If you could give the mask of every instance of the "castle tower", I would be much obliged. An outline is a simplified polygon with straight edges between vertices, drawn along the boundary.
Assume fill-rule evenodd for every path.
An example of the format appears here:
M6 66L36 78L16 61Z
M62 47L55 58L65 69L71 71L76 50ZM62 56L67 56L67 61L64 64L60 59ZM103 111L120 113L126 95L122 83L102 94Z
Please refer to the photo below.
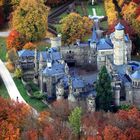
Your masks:
M118 106L120 105L120 92L121 88L120 85L115 85L115 98L114 96L115 101L115 105Z
M65 74L68 75L69 75L69 68L66 62L65 67Z
M39 66L39 70L42 70L43 66L43 57L41 53L40 53Z
M57 37L50 38L51 42L51 47L54 48L58 48L58 51L61 46L61 34L58 34Z
M93 95L89 95L87 99L87 107L89 112L95 112L95 107L96 109L95 105L96 107L95 102L95 97Z
M39 72L38 71L38 67L37 54L37 49L35 49L34 59L35 69L35 73Z
M114 55L113 53L114 57L114 64L117 65L122 65L127 63L127 50L124 38L125 33L124 35L124 26L119 23L115 26L114 38L113 36L112 41L112 42L114 46Z
M62 99L63 99L64 93L64 88L63 81L61 79L60 82L57 84L56 89L56 94L57 100Z

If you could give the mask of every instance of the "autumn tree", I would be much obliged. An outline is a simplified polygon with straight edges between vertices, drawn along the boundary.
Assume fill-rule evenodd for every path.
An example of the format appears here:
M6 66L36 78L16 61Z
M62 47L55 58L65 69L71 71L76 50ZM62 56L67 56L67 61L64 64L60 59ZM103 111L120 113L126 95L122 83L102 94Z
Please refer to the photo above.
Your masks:
M80 136L80 132L81 122L81 118L82 112L81 108L77 107L71 112L71 113L69 117L69 123L71 126L73 130L73 131L76 135Z
M42 39L44 36L45 38L47 27L47 23L48 9L41 0L21 0L19 5L13 13L12 15L12 19L11 24L12 28L16 30L25 36L27 41L34 41Z
M0 100L0 139L3 140L9 139L13 140L12 139L16 140L20 139L20 130L22 129L22 125L26 122L25 121L29 114L29 109L26 105L16 102L2 99L1 97Z
M109 75L105 66L103 66L100 71L99 74L99 75L96 85L96 90L97 94L96 99L96 103L97 109L101 109L106 111L110 110L111 104L112 98L113 100L112 95L112 93L111 80Z
M9 35L7 39L7 43L6 41L7 45L7 49L9 50L13 48L15 48L17 50L21 50L25 42L25 39L23 35L17 31L16 30L12 30Z
M23 49L27 49L32 50L36 48L36 45L31 42L26 43L23 47Z
M78 14L76 13L71 13L60 21L61 25L60 26L60 31L62 34L62 41L63 39L64 43L69 44L74 43L77 39L81 39L82 40L83 38L91 33L91 29L93 25L92 19L91 21L88 17L82 17Z

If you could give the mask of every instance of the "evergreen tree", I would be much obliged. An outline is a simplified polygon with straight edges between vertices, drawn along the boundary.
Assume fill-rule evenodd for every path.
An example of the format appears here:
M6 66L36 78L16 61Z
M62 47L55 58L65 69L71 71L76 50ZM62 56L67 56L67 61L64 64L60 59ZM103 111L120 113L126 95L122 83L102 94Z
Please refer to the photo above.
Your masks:
M103 66L100 71L99 73L99 77L96 84L96 90L97 94L96 99L96 105L97 109L100 109L106 111L110 110L112 98L112 93L111 80L109 75L105 66Z
M81 108L77 107L76 107L71 113L69 117L69 122L72 128L74 133L78 135L80 134L81 118L82 111Z

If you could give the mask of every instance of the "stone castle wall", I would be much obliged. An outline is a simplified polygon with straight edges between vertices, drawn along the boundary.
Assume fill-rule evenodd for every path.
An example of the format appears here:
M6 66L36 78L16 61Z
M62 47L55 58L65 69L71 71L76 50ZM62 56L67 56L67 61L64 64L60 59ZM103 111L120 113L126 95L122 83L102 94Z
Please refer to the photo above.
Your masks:
M68 62L72 61L76 63L74 64L77 66L85 66L89 65L92 66L96 66L96 50L93 49L88 46L84 47L81 47L76 45L72 45L70 46L60 47L60 51L62 54L63 59L67 62Z

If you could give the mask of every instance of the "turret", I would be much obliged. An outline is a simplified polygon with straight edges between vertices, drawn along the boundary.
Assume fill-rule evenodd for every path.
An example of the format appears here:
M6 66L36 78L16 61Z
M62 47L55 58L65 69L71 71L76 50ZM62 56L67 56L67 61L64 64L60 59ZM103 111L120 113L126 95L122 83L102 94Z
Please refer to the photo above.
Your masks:
M96 109L95 104L95 97L93 95L89 95L87 99L87 107L89 112L95 112L95 107Z
M56 94L57 100L62 99L63 99L64 93L64 88L63 81L61 79L60 82L57 84L56 89Z
M43 57L42 53L40 53L39 64L39 69L40 71L43 67L44 62L43 61Z
M115 38L118 39L123 39L124 37L124 26L120 23L118 23L115 27Z
M34 59L35 69L35 73L39 72L38 71L38 66L37 53L37 49L35 49Z
M116 65L120 65L127 64L128 59L127 56L127 49L126 44L124 38L124 26L122 24L118 23L115 27L115 30L113 38L111 38L112 40L112 42L114 46L114 51L113 56L114 54L113 58L114 56L113 60L114 58L114 64Z

